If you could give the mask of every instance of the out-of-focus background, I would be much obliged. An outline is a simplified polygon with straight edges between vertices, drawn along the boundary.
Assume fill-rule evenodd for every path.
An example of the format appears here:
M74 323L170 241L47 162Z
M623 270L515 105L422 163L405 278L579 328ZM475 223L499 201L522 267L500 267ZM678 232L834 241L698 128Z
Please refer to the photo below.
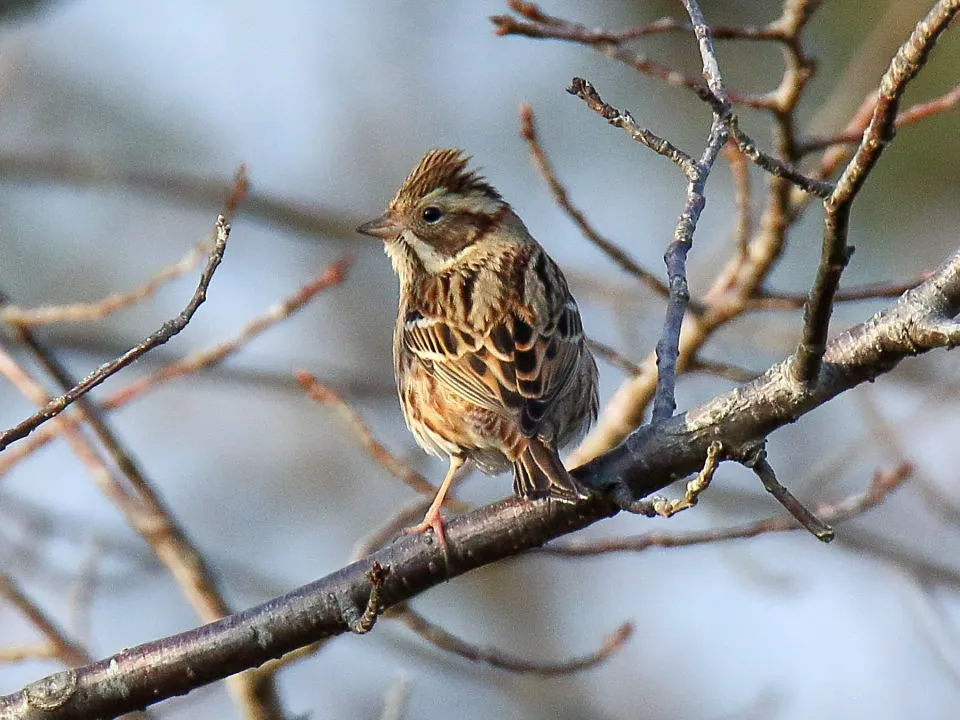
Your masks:
M215 568L235 608L249 606L339 568L357 540L413 497L361 451L331 411L306 399L291 380L292 368L306 368L343 393L386 445L432 478L446 466L422 455L403 426L393 391L390 346L397 284L379 245L348 230L379 213L416 159L430 146L465 147L553 256L566 268L590 334L638 360L655 345L663 305L585 242L554 204L531 164L518 130L518 103L531 103L543 142L576 205L648 267L658 270L684 196L676 168L612 128L563 91L574 75L591 79L606 99L693 154L700 154L710 117L689 92L669 88L578 46L493 35L487 16L506 11L498 0L385 2L51 0L0 5L0 285L21 306L91 300L133 288L209 232L221 202L143 189L129 175L139 173L226 181L245 162L255 190L330 218L333 234L299 231L273 216L241 210L209 299L181 337L107 383L107 391L169 359L225 338L348 249L356 256L348 279L219 368L166 386L112 415L112 423ZM559 659L589 652L621 621L632 618L639 631L624 649L599 668L559 679L517 676L446 655L386 620L368 637L345 637L279 676L286 708L316 718L377 717L390 687L409 680L408 718L495 718L953 717L960 698L960 511L956 356L936 352L818 410L771 438L770 456L785 483L813 505L865 489L874 470L908 456L918 474L882 507L840 528L838 542L824 547L802 532L699 547L577 560L532 556L476 572L417 598L414 607L464 638L533 659ZM97 656L198 624L174 583L94 485L64 444L58 441L0 477L0 566ZM855 208L848 283L902 279L932 268L957 247L960 135L955 111L901 131ZM929 2L827 3L805 35L821 65L801 114L811 133L840 130ZM78 376L131 345L181 310L196 281L193 273L165 287L154 300L100 321L39 328ZM780 512L748 474L725 466L698 508L667 521L623 516L588 530L588 535L690 530L755 520ZM790 351L800 326L799 313L769 313L743 318L711 340L704 355L761 370ZM723 163L711 177L708 203L691 257L691 286L696 295L732 251L733 197ZM599 26L623 27L682 12L678 4L549 0L544 10ZM776 46L719 45L729 86L765 90L780 74ZM813 207L772 280L779 290L808 288L819 253L819 212ZM957 81L960 44L953 30L908 95L908 104L939 95ZM236 717L222 684L158 706L162 718ZM758 24L774 17L776 2L702 3L709 21ZM651 56L696 74L700 62L689 36L653 38L644 46ZM36 660L0 665L0 693L10 692L58 666ZM729 381L698 376L680 379L681 410L730 387ZM0 647L29 643L35 632L13 608L0 605ZM475 477L463 488L463 498L480 504L509 494L510 480ZM10 427L33 409L7 384L0 386L0 424ZM834 329L863 320L886 303L844 304L835 315ZM766 120L748 111L744 127L769 147ZM604 399L624 380L619 369L601 367ZM90 607L77 615L77 586L94 592Z

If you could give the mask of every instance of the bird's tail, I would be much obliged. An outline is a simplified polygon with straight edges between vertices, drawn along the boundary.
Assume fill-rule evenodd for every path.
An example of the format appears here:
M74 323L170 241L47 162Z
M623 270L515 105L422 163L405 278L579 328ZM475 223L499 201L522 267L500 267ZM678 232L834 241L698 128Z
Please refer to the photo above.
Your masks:
M569 473L564 467L556 450L550 447L538 438L534 437L529 440L527 446L514 465L514 490L517 496L525 498L538 498L549 497L565 502L574 502L589 497L588 493Z

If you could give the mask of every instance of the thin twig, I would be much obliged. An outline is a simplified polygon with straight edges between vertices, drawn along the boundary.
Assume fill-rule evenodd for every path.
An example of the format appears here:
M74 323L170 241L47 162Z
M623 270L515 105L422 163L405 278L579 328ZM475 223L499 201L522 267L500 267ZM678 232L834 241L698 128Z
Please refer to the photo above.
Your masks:
M412 681L407 675L401 675L393 681L392 680L384 699L384 705L379 720L404 720Z
M834 189L833 183L815 178L802 173L789 163L783 161L761 150L754 140L744 131L740 127L738 118L734 116L729 116L729 128L731 136L735 140L740 151L759 167L770 174L787 180L802 190L806 192L821 198L828 198Z
M797 349L793 375L798 382L811 384L818 382L836 291L842 274L853 253L847 242L848 225L852 204L887 144L893 139L898 108L907 85L922 67L940 35L945 30L960 9L960 0L939 0L922 20L917 23L906 42L900 47L881 80L876 105L860 144L838 180L832 194L826 199L821 260L805 307L803 334Z
M302 308L319 292L343 281L351 261L350 256L344 256L322 270L308 283L286 298L272 305L261 315L250 321L233 337L187 355L131 382L106 396L101 405L106 410L114 410L132 401L165 382L192 374L220 363L264 332ZM56 436L55 428L42 426L28 438L0 454L0 475L8 471L15 464L31 454Z
M625 357L613 347L589 337L587 341L588 345L593 353L613 366L621 370L629 375L638 375L643 372L642 366L632 361Z
M664 254L670 294L665 313L662 333L655 350L658 372L651 419L652 424L671 418L676 408L675 390L680 348L680 335L690 296L686 271L686 258L693 245L694 234L705 203L705 185L718 155L729 137L729 105L708 27L695 0L682 0L692 23L700 52L703 76L706 80L710 95L720 106L720 113L715 109L704 151L687 176L688 181L684 207L678 219L674 235Z
M216 230L210 236L197 244L178 261L161 269L147 281L133 290L125 293L114 293L97 301L30 308L23 308L13 305L5 305L0 311L0 320L19 325L37 325L61 322L82 322L101 319L114 312L149 299L168 282L180 277L194 268L201 258L208 256L216 235ZM231 189L220 214L229 222L248 192L249 184L245 167L241 165L238 169Z
M699 357L687 365L686 370L690 372L699 372L711 374L738 383L745 383L756 379L761 373L729 363Z
M929 101L915 104L897 116L894 123L898 129L946 111L960 103L960 82L942 95Z
M375 561L366 575L370 583L370 592L362 613L358 615L354 606L349 604L342 608L349 630L353 633L361 635L370 632L373 628L377 619L382 612L381 601L381 592L389 570Z
M52 655L69 667L79 666L91 662L90 656L81 646L68 638L63 630L41 610L35 602L31 600L13 579L5 573L0 573L0 596L16 608L38 631L44 639Z
M368 427L359 416L334 390L304 370L296 370L293 376L312 399L322 404L332 406L362 448L384 469L419 494L432 497L436 495L438 488L421 475L402 462L381 443L374 436Z
M548 677L564 676L594 667L607 659L624 645L634 632L633 623L626 622L604 639L597 650L585 656L558 662L536 662L515 657L496 648L477 646L459 638L405 604L390 611L389 616L397 619L422 638L442 650L459 656L471 661L520 674L532 674Z
M533 3L508 0L508 6L531 22L525 22L508 15L491 16L490 20L494 26L494 33L499 36L520 35L537 39L556 39L585 45L642 73L659 79L673 87L688 89L701 96L706 89L703 79L649 59L643 54L624 47L624 42L633 38L620 36L616 32L589 29L582 25L545 14ZM739 93L730 93L729 98L733 103L759 109L772 109L773 101L767 94ZM778 29L774 32L784 32Z
M664 156L676 165L688 179L694 177L696 171L694 159L668 141L657 136L648 130L638 125L630 113L626 111L622 111L603 101L599 94L591 83L579 77L574 77L567 92L583 100L589 108L605 118L611 125L623 129L634 139L660 155Z
M953 88L942 95L929 101L915 104L898 115L894 123L897 129L901 128L946 111L960 103L960 84L956 84ZM799 143L799 149L801 153L806 154L824 149L838 144L859 143L862 139L863 127L847 129L840 133L833 135L807 137ZM871 111L876 102L876 93L870 95Z
M666 298L669 293L668 288L654 275L644 268L618 245L600 235L592 226L581 211L572 205L566 190L559 181L537 137L536 127L532 110L529 105L520 105L521 135L528 143L533 161L541 176L548 185L556 203L574 222L586 238L603 252L623 270L631 275L657 295Z
M38 412L11 428L0 433L0 452L14 441L25 437L42 424L60 413L80 397L152 349L167 342L181 331L190 321L196 311L206 298L206 291L223 256L229 234L229 226L221 215L216 224L217 234L216 243L209 257L196 290L185 308L179 315L163 324L160 328L121 356L102 365L84 378L66 393L52 400Z
M468 571L517 554L616 514L617 508L602 493L574 505L510 498L452 519L446 524L446 538L459 562L453 567L443 564L443 551L428 534L406 535L358 563L354 563L291 593L201 628L124 650L68 674L54 674L0 699L0 715L29 712L36 689L70 684L57 698L55 709L60 720L109 716L191 690L309 643L347 631L338 598L348 597L359 606L368 602L371 586L367 573L374 561L391 570L381 594L383 607L391 607ZM579 482L602 491L624 481L632 485L636 497L653 493L699 467L711 438L754 443L848 390L894 368L900 360L940 347L953 338L915 329L935 326L960 313L960 255L958 251L926 282L866 323L850 328L830 343L827 360L835 370L818 388L803 388L786 381L787 361L770 368L757 382L732 390L664 424L639 428L621 445L571 473Z
M566 38L589 44L594 43L621 43L647 36L673 32L688 32L693 29L690 23L671 17L663 17L644 25L619 31L593 29L546 14L534 3L517 0L509 0L507 4L515 12L529 20L556 29L557 34L538 34L535 27L523 25L510 16L496 16L491 19L497 27L497 35L519 34L535 37L547 37L562 38L565 33ZM716 26L711 29L715 38L735 40L760 40L784 42L783 31L771 24L763 27L751 26Z
M103 318L115 312L149 299L161 288L169 282L192 270L201 259L209 254L209 243L205 239L193 247L178 261L161 269L147 281L133 290L125 293L114 293L94 302L81 302L62 305L50 305L28 308L12 305L7 305L0 309L0 318L6 322L32 326L63 322L86 322Z
M850 118L842 133L847 134L855 134L858 139L862 139L863 134L873 115L878 98L877 91L873 91L865 96L860 105ZM824 179L832 177L840 166L851 158L856 148L834 145L827 148L820 160L819 164L814 174L819 178ZM810 197L794 197L792 204L794 213L799 213L806 205ZM802 148L798 145L798 152Z
M683 368L683 372L696 372L709 374L736 382L747 382L756 378L760 373L729 363L706 359L698 357ZM592 353L631 376L638 376L646 371L642 365L627 358L611 346L589 337L587 341Z
M46 660L55 658L54 650L49 644L41 643L42 644L22 645L0 648L0 663L16 663L28 660Z
M710 485L721 460L722 443L715 441L708 447L703 466L694 478L687 483L683 497L675 500L670 500L664 497L657 495L636 500L628 496L617 502L622 509L632 513L639 514L649 517L669 518L678 513L696 506L700 496Z
M833 302L851 302L899 297L905 292L917 286L930 276L930 272L925 272L916 277L904 281L894 282L877 282L837 289ZM751 308L765 310L793 310L802 308L808 298L807 294L765 291L750 301Z
M64 438L76 457L87 469L98 487L115 505L128 511L131 515L135 515L137 511L134 498L130 491L114 479L105 461L82 432L77 418L74 413L66 413L52 419L51 423ZM25 371L4 349L0 348L0 373L27 398L35 404L42 405L48 401L48 396L44 388Z
M753 221L751 204L752 200L752 190L749 165L744 155L738 151L737 145L729 140L724 146L723 153L729 164L731 178L734 189L734 202L737 220L734 233L735 243L741 264L746 262L749 249L749 241L753 231Z
M552 543L534 552L571 557L584 557L617 552L639 552L654 548L672 548L751 538L766 534L793 531L804 528L792 515L781 515L760 521L738 526L683 533L649 533L631 536L590 540L573 539L560 543ZM913 474L913 467L905 462L891 469L876 471L865 493L850 496L836 503L820 505L815 512L825 523L838 524L863 514L881 504Z
M696 0L681 0L691 21L693 34L697 40L702 64L702 73L713 96L723 103L728 102L726 90L721 75L717 58L712 42L712 30L707 24Z
M960 576L951 558L926 554L914 546L907 545L909 540L897 542L891 539L891 533L881 531L871 532L859 527L850 529L838 538L838 542L860 554L871 555L894 566L908 568L911 573L927 582L930 586L939 585L949 586L953 589L960 588Z
M0 177L17 179L22 182L36 181L46 185L57 183L78 187L117 188L125 192L140 193L155 201L175 202L207 212L212 207L217 207L230 192L234 183L227 178L180 175L146 169L123 168L104 158L72 155L59 151L52 154L28 154L0 153ZM295 233L316 237L355 238L355 228L362 218L335 210L318 208L315 203L301 204L253 189L246 197L239 216L254 218L270 225L285 228Z
M80 397L75 413L61 415L52 419L75 455L90 473L98 488L122 513L126 521L148 544L176 581L201 620L209 622L230 614L231 610L222 598L204 559L155 491L85 397ZM248 720L278 719L282 717L278 697L268 678L252 670L227 679L228 688ZM47 402L46 392L0 348L0 371L27 397L39 405ZM77 419L89 423L128 481L126 488L114 477L97 451L80 430ZM28 344L44 364L51 364L56 378L65 384L70 381L43 352ZM21 334L30 335L25 328L20 328Z
M104 408L114 409L129 402L159 384L195 373L199 370L215 366L265 332L304 307L319 293L343 282L353 261L352 255L344 255L320 271L315 277L288 296L270 306L260 315L247 322L234 336L172 362L112 393L104 401Z
M784 486L777 480L775 472L762 452L760 456L749 464L754 472L760 479L764 487L794 518L799 524L810 532L821 541L827 543L832 541L835 535L833 529L810 511Z

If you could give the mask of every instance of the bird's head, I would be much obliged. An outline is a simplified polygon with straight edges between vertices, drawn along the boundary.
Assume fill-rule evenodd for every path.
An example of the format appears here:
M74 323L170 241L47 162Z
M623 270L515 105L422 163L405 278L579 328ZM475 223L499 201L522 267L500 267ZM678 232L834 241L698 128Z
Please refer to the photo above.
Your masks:
M358 232L382 239L391 258L398 252L411 251L427 272L436 272L446 267L464 250L498 227L510 211L510 207L487 181L475 171L468 169L469 158L455 148L428 151L406 178L383 215L357 228Z

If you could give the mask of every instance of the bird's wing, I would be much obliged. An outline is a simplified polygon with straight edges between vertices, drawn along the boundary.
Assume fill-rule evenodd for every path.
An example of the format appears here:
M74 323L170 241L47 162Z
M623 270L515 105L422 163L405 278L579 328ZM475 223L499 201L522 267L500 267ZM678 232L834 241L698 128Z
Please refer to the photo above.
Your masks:
M472 403L517 421L521 432L528 437L534 436L579 363L584 341L579 311L554 263L541 250L531 257L530 271L526 273L524 298L505 307L505 312L480 330L468 332L442 317L426 315L418 311L408 312L402 328L402 338L405 345L437 379Z

